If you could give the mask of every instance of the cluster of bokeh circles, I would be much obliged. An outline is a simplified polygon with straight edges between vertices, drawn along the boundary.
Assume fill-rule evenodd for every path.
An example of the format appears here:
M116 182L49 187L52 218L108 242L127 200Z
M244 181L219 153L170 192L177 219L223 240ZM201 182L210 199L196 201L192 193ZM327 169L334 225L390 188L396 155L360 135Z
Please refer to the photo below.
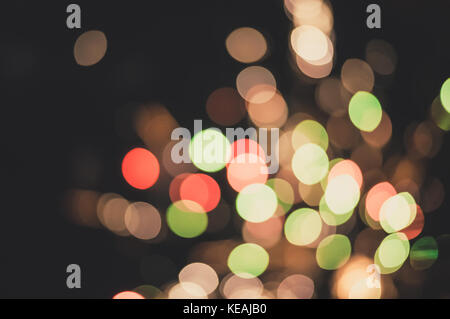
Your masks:
M154 245L166 239L169 231L182 240L200 237L206 233L219 233L231 224L235 234L228 239L204 241L191 248L189 263L179 271L178 277L159 286L147 284L116 294L116 298L317 298L316 284L324 285L324 273L331 271L328 284L331 297L340 298L393 298L399 296L393 278L419 286L423 276L417 274L433 265L438 257L439 238L421 236L426 215L438 209L444 200L444 188L439 178L426 175L424 163L438 154L445 132L450 130L450 78L442 84L439 94L430 102L429 117L420 123L412 123L404 134L405 154L386 155L384 151L391 141L393 124L383 102L389 103L383 88L396 71L397 57L394 47L384 40L372 40L367 45L364 59L348 58L338 72L335 67L335 40L333 9L328 0L284 0L285 12L293 24L289 44L291 65L301 85L314 86L314 101L287 101L277 87L277 79L270 70L260 64L271 54L265 35L252 27L244 27L233 30L225 40L225 48L231 57L243 65L243 70L236 75L236 87L223 87L213 90L204 104L209 120L224 128L246 123L252 127L267 129L265 138L272 141L272 129L279 129L279 138L265 148L261 144L261 131L254 130L252 136L231 141L218 129L205 128L186 141L189 163L174 163L173 158L183 141L171 141L171 134L179 125L166 107L154 104L141 106L132 123L146 147L134 147L122 159L122 176L131 188L169 195L171 204L161 208L159 203L131 202L117 194L82 190L71 190L68 199L74 218L82 224L94 225L96 221L119 236L133 236ZM75 45L75 58L80 65L91 65L101 59L106 49L106 38L100 31L81 35ZM271 173L268 167L268 156L279 163L279 171ZM375 80L380 82L375 93Z

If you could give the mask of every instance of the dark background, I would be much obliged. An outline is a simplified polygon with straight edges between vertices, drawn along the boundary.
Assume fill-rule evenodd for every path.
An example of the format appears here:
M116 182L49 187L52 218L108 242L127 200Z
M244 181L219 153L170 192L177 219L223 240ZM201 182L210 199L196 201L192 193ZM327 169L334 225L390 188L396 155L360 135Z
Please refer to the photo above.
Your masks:
M127 127L118 134L117 125L130 122L128 108L147 102L156 101L166 106L182 126L191 128L194 118L202 118L209 124L204 108L207 97L215 89L222 86L234 86L235 77L245 66L229 57L225 47L225 38L236 27L250 26L260 30L269 41L270 55L261 63L274 73L280 90L288 99L299 90L306 90L313 99L313 86L302 88L290 66L288 42L291 25L283 9L282 0L209 0L205 1L76 1L82 9L82 28L70 30L66 27L68 1L16 1L1 5L0 16L0 199L0 297L53 298L110 298L118 291L131 289L143 283L139 273L140 257L156 253L168 255L174 263L173 275L186 264L186 249L196 240L178 241L151 246L146 246L130 239L121 239L105 230L76 226L66 218L62 208L62 199L67 189L80 188L119 193L132 200L142 199L142 193L127 186L120 173L120 161L127 150L143 143ZM336 61L333 74L338 75L343 62L350 57L363 58L366 43L373 38L385 39L396 48L399 60L393 83L387 91L390 102L384 106L393 121L393 140L385 154L391 154L403 148L403 131L410 122L424 120L433 99L438 95L440 86L450 75L450 25L448 1L385 1L335 0L333 4L336 36ZM73 45L79 34L92 29L103 30L108 40L108 50L102 61L88 68L78 66L73 57ZM400 297L438 297L449 292L450 274L448 259L441 258L428 272L426 282L420 291L400 293ZM447 199L439 210L426 216L426 224L423 234L436 236L450 232L450 206ZM449 194L449 137L444 135L444 143L439 154L428 165L428 175L439 176ZM382 30L370 30L365 26L366 8L370 2L382 5ZM78 263L82 270L82 289L66 289L66 265ZM319 289L318 297L328 297L328 287L325 282ZM147 198L159 201L163 208L166 199L159 199L150 192ZM128 257L119 250L130 252Z

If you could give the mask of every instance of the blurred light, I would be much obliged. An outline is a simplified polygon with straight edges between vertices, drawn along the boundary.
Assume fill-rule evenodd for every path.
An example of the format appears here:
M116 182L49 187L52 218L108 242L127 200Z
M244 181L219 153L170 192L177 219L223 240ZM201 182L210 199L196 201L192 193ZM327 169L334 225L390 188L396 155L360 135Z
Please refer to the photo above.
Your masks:
M341 267L349 260L351 253L351 244L349 240L345 235L339 234L335 234L327 237L322 240L317 248L316 253L316 260L318 264L322 269L329 270L333 270L337 269Z
M381 121L377 127L371 132L361 131L361 135L366 142L373 147L380 148L384 147L388 143L391 138L392 134L392 123L390 118L388 114L384 111L382 111Z
M97 216L97 207L100 194L94 191L88 190L78 189L74 189L69 191L66 195L65 200L65 205L69 215L68 217L73 221L78 224L86 226L95 227L100 226L99 220Z
M191 282L185 282L183 283L179 283L172 286L168 292L168 299L207 299L207 295L203 289L203 288L196 284Z
M294 274L296 275L291 275L287 277L282 281L278 287L277 292L277 299L309 299L313 296L314 292L314 282L308 277L304 275L298 274Z
M285 0L285 5L293 16L293 21L295 26L304 25L311 25L316 27L323 31L324 33L329 34L332 32L334 21L332 12L331 5L329 1L317 0Z
M380 214L381 208L385 202L387 200L397 194L396 190L390 183L386 182L382 182L377 184L371 188L367 194L365 205L367 212L372 219L377 222L380 220Z
M309 25L304 25L296 28L292 31L291 36L291 44L293 49L298 56L307 62L311 62L318 61L326 57L329 49L328 39L327 35L322 32L319 28Z
M422 232L424 225L424 216L422 210L418 204L417 207L417 211L416 216L414 220L411 225L410 225L405 229L402 230L402 234L403 233L407 236L409 240L411 240L415 238Z
M240 155L248 153L256 155L262 159L265 164L266 160L266 156L264 150L258 142L251 138L243 138L235 141L231 144L231 150L232 152L231 159L233 159Z
M122 171L124 178L132 187L143 190L149 188L155 184L159 176L160 170L159 163L157 159L149 150L142 148L134 148L126 154L122 162Z
M304 184L309 185L316 184L324 178L328 172L329 163L327 154L325 152L319 145L311 143L303 145L295 151L295 153L292 159L292 169L296 177Z
M318 145L323 148L325 152L328 148L328 135L324 127L319 123L313 120L304 120L297 125L294 129L292 133L292 145L294 150L296 150L302 146L309 143L313 143Z
M382 75L388 75L392 74L395 70L397 62L397 56L394 48L387 42L383 40L375 39L369 42L366 48L366 59L374 71Z
M100 220L104 226L115 233L119 235L125 236L129 234L126 228L124 217L127 209L130 203L119 195L111 194L106 194L100 198L98 208L98 215Z
M393 233L386 236L379 246L375 254L375 262L380 268L381 274L389 274L394 272L398 270L403 264L407 258L409 254L410 247L408 239L405 234L401 233Z
M107 48L107 40L105 35L102 31L92 30L82 33L77 39L74 46L74 56L75 60L79 65L84 66L91 66L99 62L104 56L106 52Z
M410 263L412 267L416 270L424 270L430 268L438 258L438 245L435 239L431 236L427 236L421 238L413 244L410 254Z
M222 287L221 292L224 297L228 299L256 299L260 298L263 292L264 287L260 279L256 277L252 278L243 278L236 275L231 274L224 278L221 285Z
M294 192L290 183L283 179L279 178L272 178L265 183L274 190L278 199L278 203L282 208L285 214L288 212L292 206L294 202Z
M236 275L243 278L250 278L257 277L263 273L266 269L269 263L269 254L261 246L251 243L246 243L238 246L233 249L229 255L227 263L230 270Z
M351 176L354 180L358 184L359 188L362 188L363 182L363 178L362 173L359 167L356 163L351 160L342 160L335 164L330 170L328 176L328 182L337 177L343 175L347 175Z
M268 186L264 184L252 184L243 188L238 195L236 199L236 209L240 216L245 220L256 223L265 221L274 215L278 204L275 192Z
M245 221L242 232L244 240L247 242L258 244L264 248L271 248L280 241L282 234L283 224L284 218L275 216L265 221L260 223L254 223Z
M450 129L450 113L446 110L442 104L439 96L434 99L434 100L431 106L431 117L437 126L441 129L445 131L449 131Z
M347 59L341 69L341 80L344 87L351 93L355 93L361 91L371 92L373 88L375 79L372 69L369 64L362 60L358 59Z
M333 44L330 39L326 36L327 46L327 52L325 56L317 60L312 61L305 59L301 56L297 55L295 57L297 66L303 74L311 78L316 79L324 78L328 76L331 72L333 67L334 49Z
M191 173L182 173L173 178L169 186L169 195L172 202L176 202L180 200L181 200L180 189L182 182L188 177L192 175Z
M218 205L221 196L221 192L219 186L215 180L211 177L207 175L203 174L191 174L182 180L179 190L181 200L185 200L192 201L199 204L203 209L204 212L208 212L214 209Z
M230 144L227 138L219 131L210 127L209 129L204 130L197 133L193 136L189 146L189 155L195 166L201 170L208 172L216 172L224 168L230 157L231 153Z
M213 268L206 264L196 262L198 263L192 263L186 266L180 271L179 276L179 281L183 288L191 294L194 295L199 291L197 289L193 290L190 289L190 283L200 286L206 295L211 294L218 286L219 282L218 277L216 273Z
M383 162L383 156L380 150L362 142L356 149L354 149L351 155L351 159L356 163L363 172L367 172L371 170L380 168Z
M441 135L441 131L435 127L435 125L428 121L424 121L416 126L411 136L407 136L407 147L409 147L408 151L414 156L419 158L424 157L432 158L438 153L441 147L442 141Z
M329 180L325 192L325 201L327 205L335 214L340 215L346 215L355 208L359 200L360 196L360 186L353 176L345 174L343 175L339 175Z
M450 78L448 78L443 84L440 91L440 98L442 105L447 112L450 113Z
M332 211L328 206L326 202L324 195L320 201L319 208L319 212L322 219L326 224L332 226L336 226L341 225L347 222L352 216L354 211L353 209L343 214L337 214Z
M166 171L173 177L183 173L192 173L198 170L197 169L192 163L174 163L172 159L172 155L171 153L174 145L181 142L178 140L173 140L175 141L170 141L164 148L162 157L163 157L162 163ZM189 141L186 142L189 143Z
M329 118L326 125L328 133L330 137L330 141L332 145L340 149L348 150L353 148L357 146L360 141L359 131L352 123L347 115L338 117L333 116Z
M347 106L351 96L346 90L343 86L340 80L332 77L327 77L320 81L316 88L315 95L316 101L319 107L327 113L335 117L339 117L345 115L347 112Z
M320 201L323 196L324 192L321 183L319 183L311 185L307 185L300 182L298 184L298 192L300 195L303 201L310 207L319 206Z
M362 131L371 132L375 130L380 123L382 118L382 110L381 105L378 100L375 96L368 92L358 91L351 99L349 105L349 115L352 122L356 127Z
M173 130L179 126L175 119L165 106L158 104L147 104L139 107L134 116L134 123L135 129L138 135L147 146L150 149L158 156L163 151L167 144L171 142L171 137Z
M380 282L380 288L372 287L374 288L369 287L369 281L372 273L368 271L374 262L365 256L357 255L350 259L348 263L337 271L334 276L333 281L332 294L339 299L379 299L381 296L384 289L384 282ZM377 280L376 275L373 280ZM370 282L371 284L375 284L375 282Z
M445 192L444 187L441 181L434 177L433 178L429 178L426 182L423 187L422 194L422 206L425 213L431 212L439 208L442 204L445 198Z
M291 244L299 246L303 246L308 245L312 243L318 238L321 233L322 229L322 222L320 216L317 211L309 208L300 208L291 213L287 218L285 223L284 230L286 238Z
M228 87L226 87L217 89L210 94L207 100L206 105L206 109L207 113L211 120L220 125L225 126L230 126L236 124L241 121L244 117L246 112L245 106L245 102L236 90Z
M278 128L284 125L287 119L288 115L288 110L287 105L283 97L279 92L275 92L271 98L266 101L262 102L247 102L247 108L249 116L252 121L256 126L266 128ZM253 93L257 94L259 92L256 88Z
M243 27L235 30L229 34L226 40L226 48L229 54L236 60L243 63L251 63L256 62L262 58L266 54L267 48L267 44L265 39L263 35L257 30L253 28L247 27Z
M391 197L384 202L381 207L380 212L380 223L383 229L388 233L397 232L409 226L414 220L416 216L417 210L417 205L414 199L410 194L406 192L402 192Z
M174 203L170 205L167 211L167 222L170 229L177 235L184 238L191 238L196 237L200 235L206 230L208 222L208 218L207 214L203 213L199 213L202 209L200 205L194 202L190 201L183 200ZM193 209L194 206L197 209Z
M124 221L127 229L131 234L137 238L145 240L151 239L156 237L159 233L161 229L161 217L158 210L153 206L147 203L143 202L136 202L129 205L127 209L124 217Z
M276 93L276 87L277 89L276 81L274 77L270 71L263 67L257 66L252 66L246 68L239 73L236 79L236 87L238 91L242 98L249 102L258 104L266 102L273 98Z
M124 291L115 295L112 299L145 299L143 296L136 292L132 291Z
M280 178L287 181L290 185L294 191L294 204L299 204L302 200L301 196L300 196L299 192L295 191L297 188L298 190L299 182L298 180L291 169L290 164L288 165L290 166L282 167L281 168L276 175L276 178Z

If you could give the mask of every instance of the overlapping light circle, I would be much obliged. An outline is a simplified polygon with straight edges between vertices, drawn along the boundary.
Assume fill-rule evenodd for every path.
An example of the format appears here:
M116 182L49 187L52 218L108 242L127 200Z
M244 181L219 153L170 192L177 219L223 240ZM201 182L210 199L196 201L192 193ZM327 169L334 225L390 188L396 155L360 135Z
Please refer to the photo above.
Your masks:
M390 233L397 232L409 226L414 220L416 216L417 210L417 205L412 195L406 192L402 192L387 199L382 205L380 211L380 223L382 227L386 232Z
M376 97L372 94L368 92L362 91L357 91L353 96L350 101L348 110L350 118L352 122L356 127L362 131L371 132L375 130L381 122L382 116L382 108L380 103Z
M170 205L167 211L167 223L170 229L177 235L184 238L193 238L199 236L206 230L208 223L208 215L202 211L202 207L198 204L192 201L186 200L180 200Z
M409 241L406 235L400 232L390 234L383 239L376 251L374 260L376 264L380 267L380 272L383 274L389 274L394 272L398 270L403 264L408 257L410 249Z
M312 120L304 120L297 125L294 129L292 133L292 145L294 150L296 150L300 147L304 145L309 143L313 143L318 145L326 151L328 148L329 138L328 140L328 135L325 129L321 124L316 121Z
M298 180L307 185L311 185L315 184L319 182L326 176L328 172L329 164L328 157L324 150L319 145L311 143L307 143L302 146L296 150L292 159L292 169L294 173Z
M333 212L338 215L346 215L355 208L358 203L360 196L360 187L355 179L349 175L345 174L343 175L339 175L330 180L329 181L324 194L326 204L330 209Z
M196 133L192 138L189 145L189 155L191 160L196 167L206 172L215 172L224 168L231 155L230 144L227 138L218 130L213 128L210 128Z

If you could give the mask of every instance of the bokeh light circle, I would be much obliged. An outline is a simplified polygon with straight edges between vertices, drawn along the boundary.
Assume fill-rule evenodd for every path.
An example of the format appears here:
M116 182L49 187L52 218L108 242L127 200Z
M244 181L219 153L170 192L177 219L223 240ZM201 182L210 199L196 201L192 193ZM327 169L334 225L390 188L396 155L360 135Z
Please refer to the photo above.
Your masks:
M259 156L251 153L245 153L237 156L231 160L227 167L227 179L231 187L236 191L240 191L247 186L252 184L259 183L263 184L267 181L268 173L268 168L266 164L263 159Z
M449 113L450 113L450 78L448 78L443 84L440 91L440 96L441 102L445 110Z
M167 223L170 229L177 235L184 238L192 238L196 237L200 235L206 230L208 223L208 218L207 214L200 212L202 209L200 205L196 203L191 201L181 200L170 205L167 211ZM195 207L197 209L192 209Z
M91 66L99 62L104 56L107 50L107 40L105 35L103 32L96 30L92 30L83 33L78 37L75 43L74 48L74 56L75 60L79 65L84 66Z
M191 174L184 179L181 183L179 190L180 198L182 200L187 200L195 202L201 205L204 211L208 212L216 208L220 200L221 194L220 188L217 182L211 177L205 174Z
M381 122L382 116L382 108L380 103L376 97L372 94L368 92L363 91L359 91L354 94L350 101L348 110L350 118L352 122L356 127L362 131L371 132L375 130Z
M322 221L320 216L318 212L310 208L300 208L291 213L287 218L285 224L284 230L286 238L291 244L299 246L303 246L308 245L312 243L318 238L321 233L322 229Z
M394 272L398 270L403 264L408 257L410 249L409 241L406 235L400 232L401 233L393 233L386 236L380 244L376 251L374 260L376 264L380 267L380 272L383 274L389 274Z
M327 175L329 166L329 162L328 157L324 150L319 145L311 143L307 143L296 150L292 159L292 169L294 173L298 180L307 185L311 185L315 184L319 182Z
M236 60L240 62L247 63L251 63L255 62L259 60L266 54L267 48L267 44L265 39L263 35L257 30L253 28L247 27L243 27L235 30L229 34L226 40L226 48L229 54Z
M304 120L297 125L294 129L291 136L293 149L296 150L303 145L310 143L316 144L323 148L326 151L328 148L329 138L328 140L328 135L325 129L321 124L316 121L312 120Z
M277 208L278 204L276 195L272 188L264 184L251 184L241 190L236 199L236 209L240 216L245 220L255 223L264 222L273 216Z
M131 234L137 238L145 240L151 239L156 237L159 233L161 229L161 217L157 209L153 206L147 203L143 202L136 202L129 205L126 211L124 219L127 229Z
M365 202L365 207L367 212L372 219L377 223L380 219L380 211L382 206L386 200L397 194L395 188L388 182L382 182L375 185L371 188L367 194Z
M351 253L351 245L350 241L347 236L340 234L335 234L327 237L322 240L317 248L316 253L316 260L318 264L322 269L329 270L333 270L337 269L341 267L349 260Z
M124 291L115 295L112 299L145 299L142 295L136 292L132 291Z
M412 195L407 192L402 192L391 197L385 201L381 207L380 212L380 223L382 227L386 232L390 233L397 232L409 226L413 222L416 217L417 211L417 205Z
M149 188L155 184L159 176L160 171L160 167L159 163L157 159L149 150L142 148L134 148L126 154L122 162L122 171L124 179L133 187L141 190Z
M429 236L425 236L416 241L411 248L410 255L410 263L412 267L416 270L424 270L430 268L434 264L438 257L438 243L433 237Z
M205 263L192 263L184 267L180 272L178 277L181 284L185 290L194 295L196 294L197 290L190 290L190 283L196 284L202 288L206 295L210 294L218 287L219 281L217 274L213 268Z
M246 243L238 246L233 249L229 255L227 263L230 270L236 275L243 278L248 278L257 277L263 273L266 269L269 263L269 255L264 248L256 244L250 243Z
M267 69L263 67L259 66L250 66L241 71L238 75L236 79L236 87L238 91L242 98L251 103L256 103L258 104L267 102L272 99L277 92L276 80L271 72Z
M291 36L291 44L293 49L298 56L307 61L316 61L321 59L325 57L328 51L328 39L326 35L318 28L314 26L308 25L304 25L296 28L292 31Z
M359 200L360 196L360 187L355 179L349 175L345 174L343 175L339 175L330 180L329 181L325 191L325 200L327 205L334 213L339 215L346 214L351 211L355 208Z
M277 292L277 299L309 299L313 296L314 292L314 284L313 280L308 277L304 275L299 274L295 274L287 277L282 281L278 287Z
M210 128L205 130L198 132L193 136L189 146L189 155L194 165L201 170L208 172L216 172L224 168L231 155L230 144L227 138L218 130L213 128Z

